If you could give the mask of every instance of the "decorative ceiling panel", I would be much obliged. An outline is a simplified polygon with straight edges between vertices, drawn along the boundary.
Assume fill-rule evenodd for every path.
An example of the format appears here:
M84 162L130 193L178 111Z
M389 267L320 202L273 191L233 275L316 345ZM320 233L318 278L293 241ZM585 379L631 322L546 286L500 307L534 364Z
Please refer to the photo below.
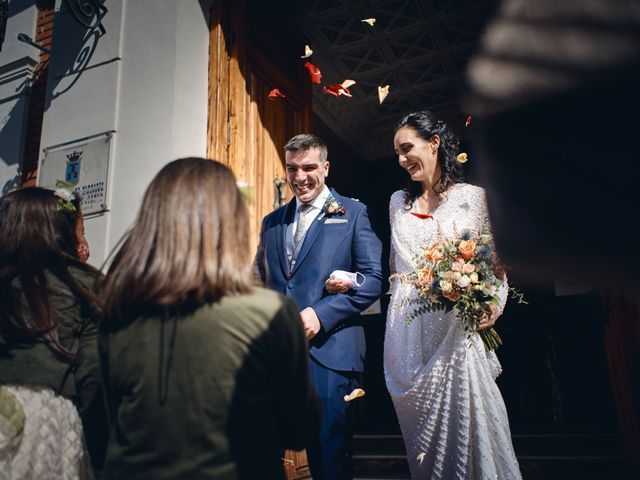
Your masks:
M463 76L466 64L478 44L479 35L496 7L497 0L297 0L302 14L300 21L313 51L311 61L319 66L323 74L322 85L339 83L348 78L358 82L350 88L353 98L324 94L321 84L313 86L314 111L339 136L367 159L374 159L392 155L393 127L402 115L415 110L430 109L445 119L458 131L463 128L466 114L460 110L459 102L466 89ZM378 86L390 85L390 93L381 105L378 100ZM375 17L376 23L371 26L361 20Z

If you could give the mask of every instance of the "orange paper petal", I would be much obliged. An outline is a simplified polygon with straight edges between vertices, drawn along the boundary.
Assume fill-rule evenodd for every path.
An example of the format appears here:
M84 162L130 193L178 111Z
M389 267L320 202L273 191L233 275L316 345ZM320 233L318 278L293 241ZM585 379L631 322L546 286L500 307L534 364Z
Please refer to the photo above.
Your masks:
M310 78L312 83L316 84L320 84L321 83L322 75L320 70L319 67L309 61L305 62L304 67L308 70Z
M272 100L279 98L279 97L283 98L286 96L277 88L275 88L270 91L268 95L268 98Z

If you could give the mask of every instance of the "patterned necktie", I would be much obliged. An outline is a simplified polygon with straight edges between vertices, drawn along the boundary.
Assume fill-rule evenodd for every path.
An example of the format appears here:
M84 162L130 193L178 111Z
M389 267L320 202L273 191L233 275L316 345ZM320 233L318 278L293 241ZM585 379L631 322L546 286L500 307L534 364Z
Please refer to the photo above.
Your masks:
M294 248L297 246L304 236L306 228L307 220L307 214L312 207L312 204L301 204L298 208L298 218L297 227L294 236Z

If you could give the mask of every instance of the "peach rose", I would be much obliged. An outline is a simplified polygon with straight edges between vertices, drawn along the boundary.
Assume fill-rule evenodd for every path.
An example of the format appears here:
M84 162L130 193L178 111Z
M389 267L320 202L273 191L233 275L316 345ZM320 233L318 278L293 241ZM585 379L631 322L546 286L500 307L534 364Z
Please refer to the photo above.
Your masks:
M440 245L436 245L430 247L426 250L424 255L427 260L435 263L436 262L442 259L444 256Z
M463 268L463 263L457 261L452 263L451 270L457 272L461 271Z
M458 248L462 257L466 260L468 260L473 257L476 246L476 243L472 240L462 240L459 245Z
M462 267L462 271L467 274L472 273L475 271L475 265L469 263L465 263Z

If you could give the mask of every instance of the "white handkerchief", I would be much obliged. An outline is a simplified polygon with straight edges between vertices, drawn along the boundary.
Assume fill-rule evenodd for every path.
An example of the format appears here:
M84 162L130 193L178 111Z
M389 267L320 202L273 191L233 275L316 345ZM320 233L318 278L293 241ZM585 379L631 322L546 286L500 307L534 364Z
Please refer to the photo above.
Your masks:
M348 219L332 218L328 218L325 222L325 224L335 224L348 223Z
M351 288L358 288L363 286L366 280L366 276L359 272L351 272L340 270L334 270L330 275L331 279L350 283Z

